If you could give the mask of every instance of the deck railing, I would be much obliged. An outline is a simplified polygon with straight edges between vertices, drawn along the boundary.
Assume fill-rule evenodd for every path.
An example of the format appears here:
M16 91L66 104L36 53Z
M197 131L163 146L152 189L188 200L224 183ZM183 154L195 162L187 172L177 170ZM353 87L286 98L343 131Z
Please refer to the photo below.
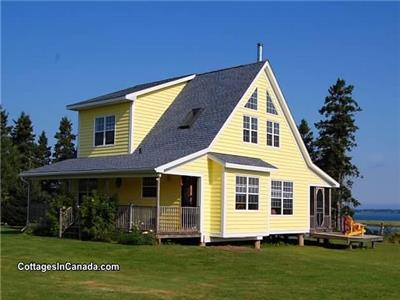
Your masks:
M69 208L60 208L59 213L59 237L61 238L66 229L67 229L74 223L74 219L73 208L71 207L67 207Z
M180 232L198 232L200 229L200 211L199 207L176 207L160 206L159 232L177 233ZM118 209L116 224L117 228L128 231L133 229L134 226L141 230L156 230L157 211L155 207L150 207L127 205L121 205Z

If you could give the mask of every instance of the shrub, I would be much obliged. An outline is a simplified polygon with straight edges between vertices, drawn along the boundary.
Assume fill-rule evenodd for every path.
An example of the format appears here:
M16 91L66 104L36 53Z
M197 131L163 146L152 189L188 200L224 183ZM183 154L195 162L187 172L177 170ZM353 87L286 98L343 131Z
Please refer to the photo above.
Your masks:
M54 195L48 198L47 201L49 205L48 210L45 217L41 218L37 224L32 225L32 233L36 235L47 236L57 236L59 231L59 209L62 207L68 207L73 205L74 197L68 194L60 194L58 195Z
M116 241L121 244L132 245L154 245L155 243L155 237L153 233L151 232L142 232L136 228L135 228L130 232L118 232L116 236Z
M394 243L399 243L400 245L400 234L399 232L395 232L397 233L394 233L390 235L389 234L388 240L389 242Z
M117 211L117 199L114 197L110 197L106 195L101 195L96 193L92 196L87 196L83 197L83 201L80 207L80 217L82 237L85 239L100 241L111 241L112 237L115 233L115 222Z

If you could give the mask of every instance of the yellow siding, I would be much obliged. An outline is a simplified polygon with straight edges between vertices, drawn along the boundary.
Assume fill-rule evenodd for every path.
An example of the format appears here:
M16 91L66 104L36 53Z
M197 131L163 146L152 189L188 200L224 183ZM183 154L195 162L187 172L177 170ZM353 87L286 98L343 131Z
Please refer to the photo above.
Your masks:
M122 103L120 104L110 105L102 107L79 111L79 157L102 156L124 154L128 154L130 115L129 117L131 103ZM107 115L115 115L116 121L115 145L100 146L94 147L94 128L95 118L99 116L104 116Z
M203 194L202 198L203 200L202 206L203 222L203 234L215 234L220 233L221 223L221 204L222 200L221 196L222 188L221 186L222 182L222 177L223 171L221 166L208 158L205 154L203 156L176 167L167 171L171 172L185 174L202 175L203 181L203 186L201 191Z
M149 93L142 96L138 96L134 106L134 129L133 138L134 142L133 146L136 147L142 142L144 138L154 126L159 119L166 110L175 99L182 90L187 83L181 83L179 84Z
M270 216L269 211L265 212L265 216L269 221L271 231L290 230L298 230L308 228L309 222L309 184L326 184L322 179L309 169L304 160L286 119L279 104L272 88L265 74L262 74L250 89L237 110L221 133L212 147L211 151L218 152L255 157L260 158L272 164L279 169L275 172L271 173L271 179L278 179L289 180L294 182L294 212L293 216ZM254 116L258 118L258 144L247 144L242 141L243 119L243 115ZM280 148L274 148L266 146L266 120L276 121L280 123ZM244 107L249 97L254 91L257 86L258 90L258 111L250 109ZM267 88L278 111L278 115L266 114L266 92ZM264 186L261 188L266 192L260 195L260 202L262 207L266 207L264 202L270 202L270 190L265 190L266 183L263 177ZM241 228L246 228L246 220L242 219L236 223L229 222L230 230L238 230ZM227 188L228 198L232 198L235 190L232 184ZM248 221L251 221L253 215L248 214ZM265 222L260 220L260 227ZM236 214L243 214L241 211Z
M226 211L225 215L226 219L225 224L225 235L255 233L266 233L268 229L267 216L268 214L269 204L265 196L269 187L269 177L267 173L255 172L251 172L240 170L226 169L225 182L227 194L226 197ZM259 210L235 210L235 195L236 175L241 176L245 176L258 177L260 186L259 193Z
M120 187L116 187L116 178L102 178L98 180L99 192L108 194L112 196L116 196L120 205L134 204L140 206L156 206L156 198L142 198L142 177L125 177L120 179L123 181ZM170 175L163 175L161 179L161 185L160 204L163 206L180 206L181 200L181 180L180 176ZM71 180L71 191L78 194L78 179Z

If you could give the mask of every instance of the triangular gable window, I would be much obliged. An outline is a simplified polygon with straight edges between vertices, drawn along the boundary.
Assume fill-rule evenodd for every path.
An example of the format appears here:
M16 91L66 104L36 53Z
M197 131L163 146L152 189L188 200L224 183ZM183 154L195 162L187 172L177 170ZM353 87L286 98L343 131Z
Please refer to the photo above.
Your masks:
M276 115L278 114L274 104L273 103L272 99L269 93L267 91L267 101L266 105L267 109L267 113L275 114Z
M257 90L258 89L256 89L246 104L245 107L248 108L252 109L257 110L258 101Z

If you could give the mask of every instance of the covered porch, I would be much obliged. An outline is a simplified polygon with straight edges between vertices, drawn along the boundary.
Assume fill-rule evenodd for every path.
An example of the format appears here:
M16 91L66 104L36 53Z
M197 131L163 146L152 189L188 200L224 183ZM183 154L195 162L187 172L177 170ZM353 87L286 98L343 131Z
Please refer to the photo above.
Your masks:
M93 176L62 178L67 184L69 192L75 196L75 203L72 207L60 208L60 238L70 227L77 226L79 215L79 207L83 200L84 196L89 196L96 192L118 198L118 207L115 222L116 228L128 232L135 229L154 232L157 238L200 237L201 227L201 177L164 174L129 174L112 177L97 175ZM35 208L31 204L31 210Z

